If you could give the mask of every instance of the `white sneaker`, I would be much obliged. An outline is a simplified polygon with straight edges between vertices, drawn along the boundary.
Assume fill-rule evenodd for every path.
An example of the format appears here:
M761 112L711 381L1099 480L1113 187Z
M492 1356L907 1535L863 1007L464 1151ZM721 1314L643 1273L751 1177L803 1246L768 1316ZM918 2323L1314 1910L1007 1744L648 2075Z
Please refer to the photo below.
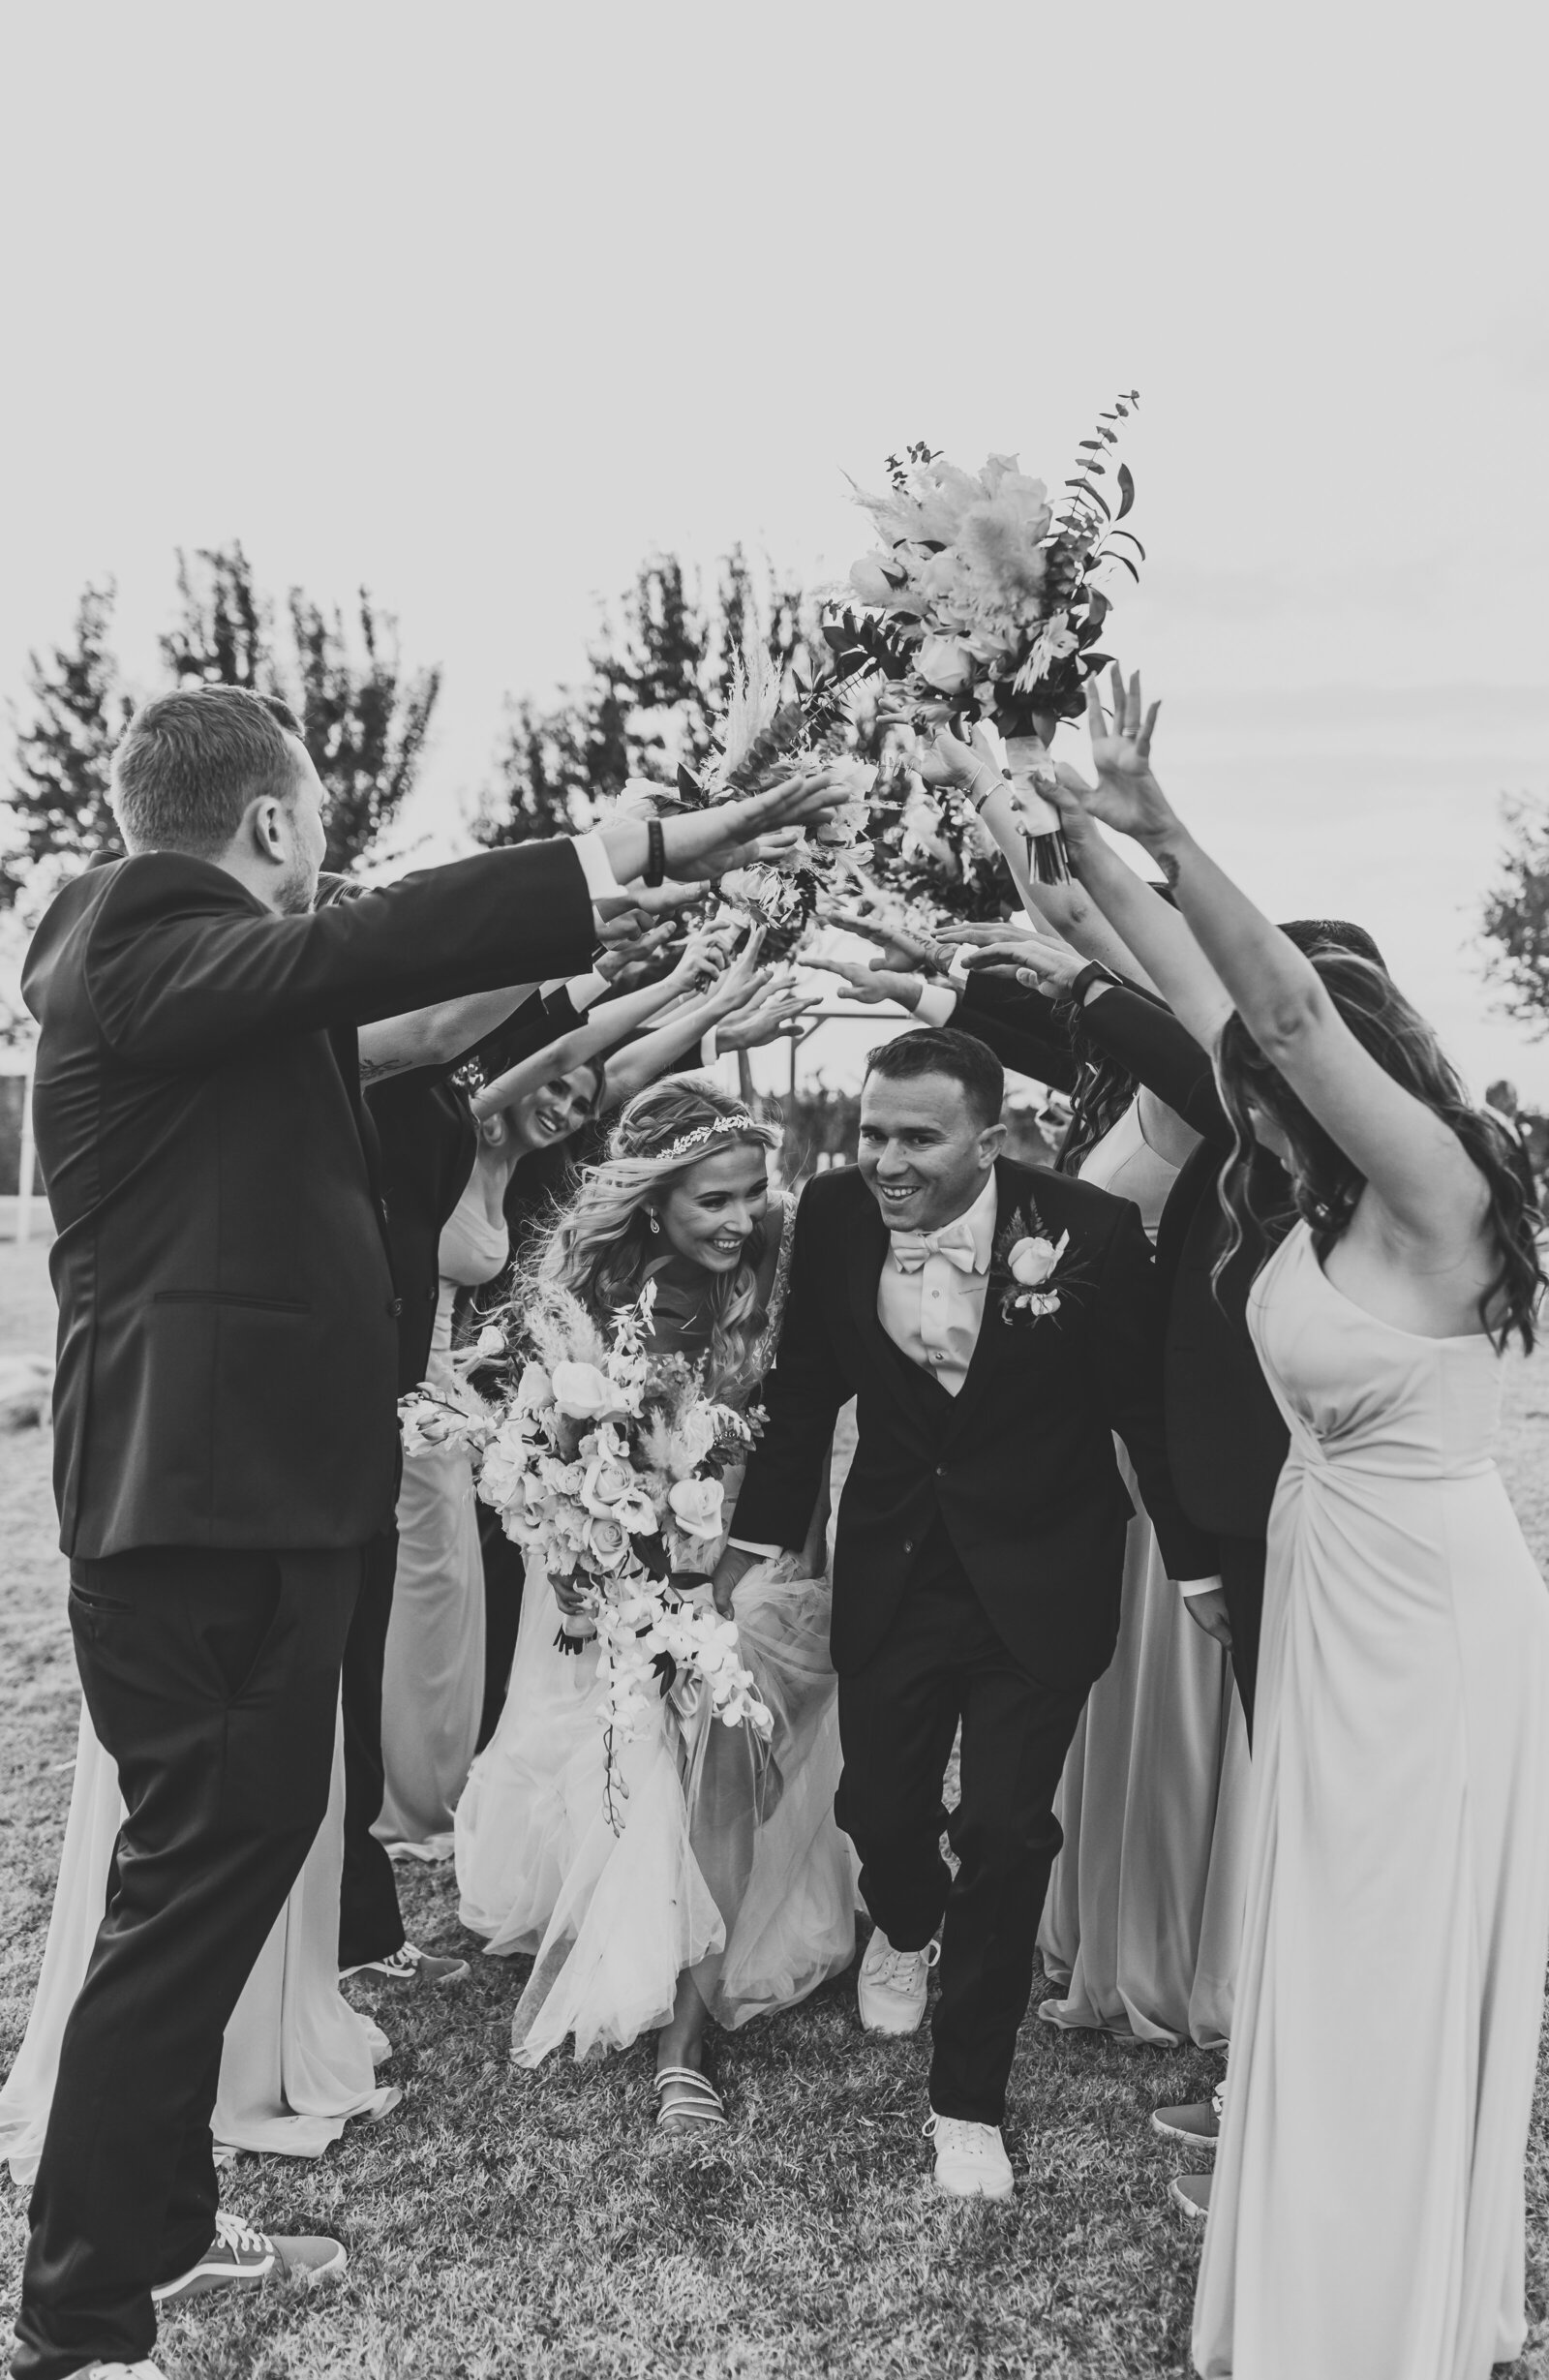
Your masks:
M924 2128L926 2136L933 2139L935 2148L934 2187L959 2197L1010 2198L1014 2190L1014 2176L998 2126L943 2117L932 2112Z
M903 2036L918 2029L925 2012L928 1972L940 1958L940 1944L935 1939L919 1951L895 1949L879 1927L874 1930L863 1959L858 1985L859 2013L865 2030Z
M383 1958L370 1961L341 1970L341 1982L358 1974L383 1978L396 1983L438 1987L455 1984L465 1980L471 1970L467 1959L427 1953L407 1940L399 1950Z
M80 2367L70 2376L70 2380L167 2380L163 2370L147 2358L132 2364L119 2361L98 2361Z
M176 2279L151 2288L152 2301L160 2305L231 2287L258 2287L270 2278L303 2276L312 2281L335 2277L345 2270L349 2259L344 2245L332 2237L266 2235L223 2210L215 2217L215 2237L201 2260Z

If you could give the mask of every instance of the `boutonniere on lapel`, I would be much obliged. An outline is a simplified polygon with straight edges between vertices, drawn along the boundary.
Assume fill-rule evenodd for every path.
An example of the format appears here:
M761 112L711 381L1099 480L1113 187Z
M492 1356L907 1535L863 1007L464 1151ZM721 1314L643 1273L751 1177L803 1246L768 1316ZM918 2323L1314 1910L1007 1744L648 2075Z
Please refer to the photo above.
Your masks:
M1049 1237L1035 1205L1016 1208L997 1236L992 1252L991 1283L998 1287L1001 1321L1011 1327L1026 1327L1059 1311L1062 1285L1053 1279L1069 1245L1068 1230L1055 1241Z

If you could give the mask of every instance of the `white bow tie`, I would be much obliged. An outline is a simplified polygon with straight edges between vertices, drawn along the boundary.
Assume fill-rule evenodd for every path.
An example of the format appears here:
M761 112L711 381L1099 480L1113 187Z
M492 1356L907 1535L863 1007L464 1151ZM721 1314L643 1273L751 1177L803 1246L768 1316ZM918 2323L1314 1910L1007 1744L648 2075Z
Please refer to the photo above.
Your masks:
M892 1236L893 1256L901 1271L911 1273L919 1271L931 1255L940 1255L961 1272L968 1273L976 1269L976 1249L973 1230L965 1216L932 1233L900 1232Z

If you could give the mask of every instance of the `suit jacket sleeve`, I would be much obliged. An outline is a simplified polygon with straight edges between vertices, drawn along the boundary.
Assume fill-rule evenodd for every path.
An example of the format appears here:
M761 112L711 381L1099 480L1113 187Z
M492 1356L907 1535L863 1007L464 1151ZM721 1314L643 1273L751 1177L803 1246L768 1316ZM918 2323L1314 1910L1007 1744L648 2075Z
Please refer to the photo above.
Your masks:
M1177 1498L1167 1455L1162 1391L1162 1296L1138 1210L1127 1203L1103 1257L1095 1337L1095 1354L1108 1419L1128 1449L1170 1578L1189 1580L1214 1575L1219 1566L1215 1539L1187 1520Z
M1211 1058L1169 1010L1127 988L1113 987L1085 1002L1081 1025L1088 1038L1119 1060L1142 1085L1167 1104L1183 1120L1214 1145L1230 1148L1233 1132L1217 1090Z
M407 877L387 887L299 915L279 917L259 908L236 882L207 864L163 853L127 860L91 924L85 955L86 986L101 1031L121 1056L167 1069L202 1065L232 1046L258 1035L354 1025L463 994L581 968L593 944L592 905L580 863L566 842L513 846Z
M1079 1076L1068 1034L1059 1022L1053 1004L1038 992L980 973L968 975L954 1025L981 1039L1009 1068L1067 1093L1075 1089Z
M827 1297L819 1231L825 1200L813 1198L811 1184L801 1199L794 1230L789 1289L774 1365L765 1382L763 1400L767 1417L763 1438L752 1453L731 1523L736 1537L800 1549L805 1541L824 1480L836 1416L853 1390L836 1358L825 1319Z

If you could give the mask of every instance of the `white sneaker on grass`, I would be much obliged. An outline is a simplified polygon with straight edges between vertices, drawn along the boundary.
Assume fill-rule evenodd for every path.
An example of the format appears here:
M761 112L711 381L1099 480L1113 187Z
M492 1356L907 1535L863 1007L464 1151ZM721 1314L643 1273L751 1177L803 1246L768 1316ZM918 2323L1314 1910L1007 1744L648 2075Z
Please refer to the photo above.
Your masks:
M311 2236L281 2237L262 2234L235 2216L223 2212L216 2214L216 2235L205 2254L184 2274L150 2291L157 2304L171 2304L230 2287L257 2287L273 2278L303 2277L312 2281L342 2274L349 2259L343 2243L331 2238Z
M1013 2172L998 2126L944 2117L932 2112L924 2128L926 2135L933 2140L935 2149L934 2187L949 2194L1001 2200L1011 2197L1015 2188Z
M121 2361L97 2361L78 2368L69 2376L69 2380L167 2380L163 2370L147 2358L131 2364Z
M341 1970L341 1980L359 1974L411 1985L440 1987L461 1982L471 1973L470 1963L465 1959L427 1953L407 1940L399 1950L383 1958L366 1962Z
M874 1929L863 1959L858 1981L858 2002L861 2021L866 2030L904 2036L918 2029L925 2013L928 1973L940 1957L940 1944L934 1939L922 1950L896 1950L879 1927Z

